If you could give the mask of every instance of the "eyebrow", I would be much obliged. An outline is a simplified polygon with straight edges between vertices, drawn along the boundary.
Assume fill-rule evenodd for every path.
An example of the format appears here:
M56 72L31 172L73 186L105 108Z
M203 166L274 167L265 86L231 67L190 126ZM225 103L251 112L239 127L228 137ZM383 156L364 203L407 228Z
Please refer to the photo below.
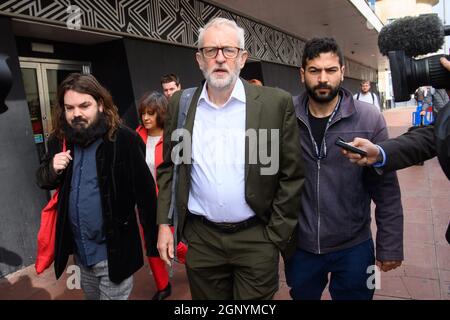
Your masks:
M81 103L77 106L87 106L91 105L91 102L89 101L85 101ZM73 107L73 105L68 104L64 104L64 107L68 106L69 107Z
M334 66L326 68L321 68L313 66L311 66L306 69L311 70L323 70L330 71L338 69L337 70L341 69L337 66Z

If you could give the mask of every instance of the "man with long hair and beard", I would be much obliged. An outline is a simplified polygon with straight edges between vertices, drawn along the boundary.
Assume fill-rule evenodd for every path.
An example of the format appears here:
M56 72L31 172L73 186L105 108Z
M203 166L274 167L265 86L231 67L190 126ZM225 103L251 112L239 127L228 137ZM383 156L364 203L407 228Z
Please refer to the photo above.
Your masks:
M66 267L69 255L73 253L75 262L81 269L81 285L87 299L127 299L133 287L133 275L143 264L142 249L135 211L135 205L139 208L140 220L147 238L150 223L155 220L156 210L156 194L155 185L145 160L145 145L135 132L121 125L117 110L108 91L91 75L72 73L60 84L57 94L58 99L54 117L54 130L48 142L48 151L37 173L38 186L45 189L59 189L58 200L54 266L56 277L60 277Z
M300 133L300 139L306 175L304 188L301 197L301 208L298 215L299 227L296 252L285 264L286 279L293 299L320 299L331 273L329 289L332 299L372 299L376 284L369 280L375 270L375 263L382 271L388 271L401 265L403 258L403 215L399 185L395 173L379 176L371 169L365 169L353 166L343 157L335 141L340 137L346 141L351 141L356 136L362 136L373 141L381 141L388 138L387 128L383 117L377 109L365 102L354 100L351 93L341 86L343 81L345 69L342 52L333 38L315 38L306 42L302 59L301 77L307 92L293 99ZM371 199L376 204L375 215L377 224L376 251L375 257L370 225L371 219Z

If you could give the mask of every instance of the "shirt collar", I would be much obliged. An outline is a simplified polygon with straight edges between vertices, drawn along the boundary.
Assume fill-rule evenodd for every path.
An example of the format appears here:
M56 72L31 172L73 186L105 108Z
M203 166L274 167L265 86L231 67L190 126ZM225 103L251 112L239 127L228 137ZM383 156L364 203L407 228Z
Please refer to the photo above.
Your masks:
M245 104L246 102L246 98L245 89L242 80L238 78L228 101L224 104L224 107L229 104L230 101L235 100L239 101ZM207 83L205 80L201 94L199 98L199 103L203 101L212 106L217 107L213 102L211 102L208 96L207 89Z

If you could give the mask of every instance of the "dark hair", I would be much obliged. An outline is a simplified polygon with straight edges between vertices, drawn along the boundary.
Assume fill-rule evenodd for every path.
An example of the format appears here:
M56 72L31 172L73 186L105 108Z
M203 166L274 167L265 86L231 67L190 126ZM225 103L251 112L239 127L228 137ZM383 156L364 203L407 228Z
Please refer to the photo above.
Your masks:
M156 118L156 123L159 128L164 128L164 124L166 117L166 113L168 102L167 98L162 94L156 91L151 92L147 92L143 95L139 101L138 109L139 119L142 123L142 115L148 111L152 114L156 112L157 117Z
M338 56L340 66L344 66L344 58L341 50L334 38L323 37L325 38L313 38L307 41L304 48L302 58L302 68L305 68L308 60L311 60L318 57L322 53L327 53L332 52Z
M102 86L94 76L89 74L71 73L65 78L59 86L57 92L57 104L53 109L52 122L53 120L53 129L52 134L62 140L64 136L64 128L67 123L65 115L64 98L65 94L69 89L83 94L87 94L93 97L95 101L103 106L103 111L108 129L108 139L113 140L114 133L121 123L117 107L114 105L112 97L108 90Z
M180 84L180 80L178 76L174 74L170 73L172 74L167 74L161 77L161 85L165 83L176 82L174 83L178 86Z

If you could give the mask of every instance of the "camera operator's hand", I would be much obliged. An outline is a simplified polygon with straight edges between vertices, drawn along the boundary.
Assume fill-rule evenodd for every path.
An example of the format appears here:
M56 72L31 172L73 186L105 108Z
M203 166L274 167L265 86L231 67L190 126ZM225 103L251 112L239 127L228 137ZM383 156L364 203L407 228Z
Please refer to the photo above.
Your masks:
M450 60L446 59L445 57L441 57L440 60L441 63L443 67L447 69L449 72L450 70Z
M355 138L350 144L354 146L367 152L367 156L365 157L353 152L342 149L343 155L347 157L352 163L356 163L360 166L365 166L370 165L383 160L379 158L382 156L378 147L370 141L366 139L360 138Z

